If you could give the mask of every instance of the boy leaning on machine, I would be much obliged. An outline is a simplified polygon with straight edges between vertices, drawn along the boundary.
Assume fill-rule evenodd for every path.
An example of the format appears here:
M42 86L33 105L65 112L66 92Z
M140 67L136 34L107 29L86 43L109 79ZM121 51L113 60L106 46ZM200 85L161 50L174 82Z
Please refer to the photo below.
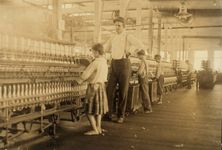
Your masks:
M141 99L142 99L143 109L144 107L144 113L151 113L152 111L152 109L149 93L148 76L149 72L149 68L148 64L145 59L145 51L143 50L141 50L137 52L137 55L140 60L141 60L138 71L138 76L140 87L139 87Z

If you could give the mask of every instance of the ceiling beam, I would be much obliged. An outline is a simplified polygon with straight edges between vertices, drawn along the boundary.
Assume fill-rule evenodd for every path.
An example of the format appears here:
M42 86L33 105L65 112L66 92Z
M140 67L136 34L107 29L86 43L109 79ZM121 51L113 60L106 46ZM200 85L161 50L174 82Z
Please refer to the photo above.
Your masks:
M222 36L183 36L181 37L185 39L186 38L193 38L206 39L222 39Z
M179 26L171 28L171 30L184 29L189 29L204 28L212 28L212 26L208 26L202 27L198 26L186 27L182 27ZM94 30L94 25L90 25L92 26L85 26L80 29L79 27L75 29L76 28L73 28L75 32L83 31ZM110 31L115 30L114 26L112 25L103 25L102 31ZM128 26L127 24L126 29L127 30L136 30L136 26ZM142 30L147 30L149 29L149 25L147 23L146 25L142 25L141 31ZM159 28L155 27L154 26L153 30L157 30ZM213 37L221 37L219 36L210 36ZM203 36L195 36L198 37L205 37ZM222 25L217 25L220 27L222 27ZM190 37L189 38L192 36L188 37L190 36L186 36L186 38Z
M188 12L191 12L189 13L194 14L200 16L222 16L222 9L189 9ZM178 13L179 9L176 9L162 8L158 10L165 16L172 16L174 14ZM63 13L73 14L78 13L83 13L86 11L80 11L82 12L77 11L74 9L68 8L70 9L63 9ZM136 9L127 9L127 12L131 13L135 13L136 15ZM111 13L115 10L113 9L111 10L103 10L103 13ZM142 8L142 11L147 11L150 9L148 8ZM92 11L90 12L88 13L95 13Z
M63 0L63 4L66 3L92 3L90 2L94 3L94 0Z
M155 2L163 2L163 0L154 0L150 0L148 1ZM204 1L202 0L185 0L189 2L194 1ZM178 0L164 0L165 1L171 1L178 2ZM211 0L204 0L207 1L213 1Z
M43 7L43 6L29 1L25 0L23 0L23 3L25 3L33 7L37 8L51 12L49 11L52 11L47 8Z

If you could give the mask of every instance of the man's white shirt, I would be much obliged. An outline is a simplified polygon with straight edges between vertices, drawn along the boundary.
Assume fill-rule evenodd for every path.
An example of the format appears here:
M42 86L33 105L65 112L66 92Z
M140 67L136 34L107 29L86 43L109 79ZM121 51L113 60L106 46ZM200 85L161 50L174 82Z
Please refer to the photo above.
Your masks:
M132 51L130 51L130 46L133 45L134 45L135 48L141 50L139 49L144 49L144 44L133 36L134 35L128 34L124 31L120 34L115 33L105 44L105 46L104 44L105 50L111 51L111 55L112 59L121 59L125 57L125 54L129 52L132 53Z

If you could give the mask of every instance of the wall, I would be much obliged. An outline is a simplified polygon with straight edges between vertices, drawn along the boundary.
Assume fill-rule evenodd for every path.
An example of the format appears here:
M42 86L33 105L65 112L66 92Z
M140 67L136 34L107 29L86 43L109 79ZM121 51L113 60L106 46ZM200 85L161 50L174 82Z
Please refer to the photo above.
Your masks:
M53 29L52 22L52 12L46 9L39 8L36 6L34 6L27 4L20 0L2 0L4 1L0 1L0 32L11 34L22 35L30 37L45 39L50 38L48 37L53 37L53 31L55 31L55 29Z

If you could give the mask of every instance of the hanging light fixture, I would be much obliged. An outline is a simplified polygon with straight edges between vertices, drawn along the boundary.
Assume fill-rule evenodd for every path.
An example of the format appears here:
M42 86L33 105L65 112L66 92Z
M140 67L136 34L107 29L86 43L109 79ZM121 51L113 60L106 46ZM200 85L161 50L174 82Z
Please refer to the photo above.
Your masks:
M186 5L186 0L182 0L180 3L180 6L178 14L175 15L179 21L183 24L191 23L193 19L193 15L192 14L188 12L188 9Z

